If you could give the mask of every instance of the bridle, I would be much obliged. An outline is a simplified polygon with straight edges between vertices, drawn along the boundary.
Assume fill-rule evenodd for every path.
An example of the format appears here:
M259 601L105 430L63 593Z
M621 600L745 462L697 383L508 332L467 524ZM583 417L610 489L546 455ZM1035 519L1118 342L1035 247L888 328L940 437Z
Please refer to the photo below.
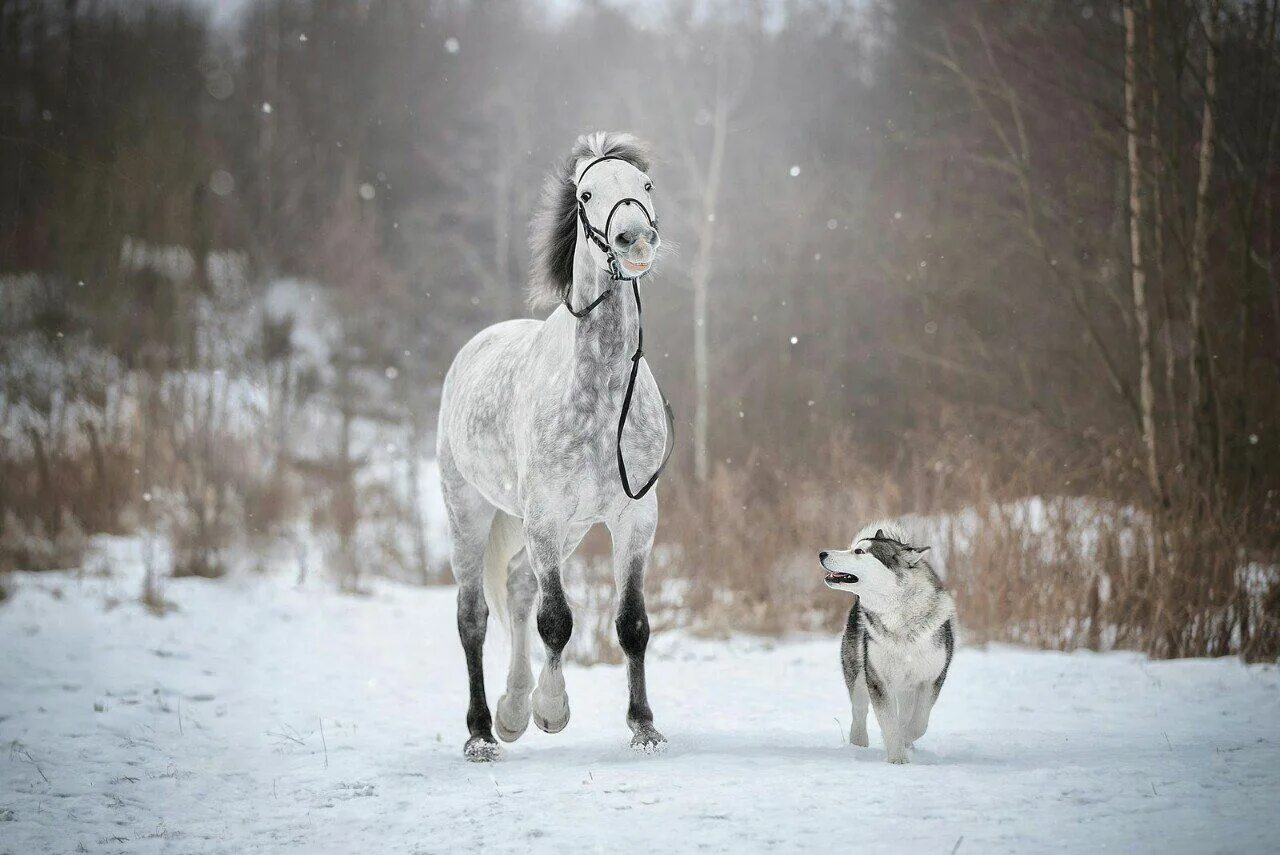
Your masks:
M625 495L636 501L649 492L666 466L674 448L674 418L670 404L659 388L665 411L667 426L667 440L662 461L654 473L637 492L631 490L622 448L623 433L632 400L640 362L643 358L643 332L641 303L638 288L638 281L647 271L631 277L624 275L621 263L608 238L613 217L619 207L637 205L644 214L651 228L657 233L658 223L644 204L632 196L617 201L610 210L603 231L593 226L587 215L584 202L574 188L578 217L586 235L607 258L611 283L598 297L581 310L575 310L570 302L571 287L565 291L564 303L570 314L579 319L585 318L613 292L612 281L630 281L637 310L638 336L637 347L631 358L632 366L625 392L617 428L616 453L620 479ZM607 155L592 160L578 176L576 184L580 184L589 170L597 164L609 160L617 160L631 164L625 158Z

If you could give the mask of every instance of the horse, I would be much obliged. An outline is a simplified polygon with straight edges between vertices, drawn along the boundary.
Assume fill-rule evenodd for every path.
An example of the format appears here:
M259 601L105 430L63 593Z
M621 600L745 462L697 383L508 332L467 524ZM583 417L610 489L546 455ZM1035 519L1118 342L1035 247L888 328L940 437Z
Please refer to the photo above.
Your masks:
M463 754L472 761L496 760L500 752L493 731L506 743L520 738L532 717L539 729L554 734L567 726L570 713L561 660L574 623L562 583L562 566L591 527L602 522L610 532L616 592L615 631L627 660L629 699L626 717L633 748L650 752L665 746L665 737L655 728L646 690L645 656L650 634L643 582L658 520L657 494L650 490L670 454L671 412L643 356L639 280L653 267L661 244L654 211L648 147L629 134L598 132L579 137L568 156L547 176L530 233L533 266L528 293L532 307L557 306L545 320L512 319L483 329L457 352L442 387L436 449L452 544L452 565L457 585L457 622L469 680L468 733ZM513 641L505 691L491 717L485 691L482 658L491 602ZM536 602L536 627L547 654L535 688L529 660L529 621ZM632 486L629 472L654 473L643 486Z

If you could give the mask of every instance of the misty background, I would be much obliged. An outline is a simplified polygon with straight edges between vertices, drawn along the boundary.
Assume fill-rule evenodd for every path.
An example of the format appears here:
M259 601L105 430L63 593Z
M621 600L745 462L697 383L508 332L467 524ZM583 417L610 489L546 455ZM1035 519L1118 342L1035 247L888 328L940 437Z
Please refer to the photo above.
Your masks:
M486 324L526 315L527 227L544 175L581 132L629 130L654 144L654 200L671 253L643 283L648 358L677 415L677 448L659 488L661 518L650 586L656 624L712 632L836 628L848 603L822 588L813 556L879 516L905 516L955 591L967 637L1067 648L1135 647L1159 656L1240 654L1262 660L1280 653L1280 229L1276 226L1280 43L1277 1L961 2L378 2L247 0L230 8L170 2L0 0L0 571L105 567L93 560L95 534L142 538L149 567L141 600L163 615L167 577L287 571L358 595L374 575L437 585L452 581L432 459L438 388L456 349ZM582 548L572 595L584 611L574 648L582 659L614 659L606 542L593 536Z

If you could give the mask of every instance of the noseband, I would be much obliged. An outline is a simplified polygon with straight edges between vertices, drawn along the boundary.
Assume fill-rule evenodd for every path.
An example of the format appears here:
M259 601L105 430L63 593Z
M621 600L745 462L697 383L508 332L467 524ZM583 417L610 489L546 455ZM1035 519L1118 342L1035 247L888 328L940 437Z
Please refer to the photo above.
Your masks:
M632 365L624 396L617 429L616 454L621 483L625 494L631 499L638 500L649 492L666 466L674 448L674 419L671 405L658 388L665 410L667 426L667 443L662 460L657 469L638 491L631 490L622 449L623 433L634 393L640 362L643 358L643 332L641 303L638 288L638 281L645 273L629 277L625 275L620 261L609 240L609 234L613 217L619 208L634 204L639 207L652 229L657 233L658 223L641 201L633 197L622 198L611 207L603 231L593 226L588 218L582 198L575 192L578 215L585 234L607 258L611 281L630 280L637 311L638 332L637 348L631 358ZM569 300L571 288L566 290L564 303L570 314L579 319L585 318L614 291L609 286L594 300L581 310L575 310ZM585 167L577 180L579 184L590 169L602 161L613 160L631 163L624 158L613 156L603 156L594 160Z

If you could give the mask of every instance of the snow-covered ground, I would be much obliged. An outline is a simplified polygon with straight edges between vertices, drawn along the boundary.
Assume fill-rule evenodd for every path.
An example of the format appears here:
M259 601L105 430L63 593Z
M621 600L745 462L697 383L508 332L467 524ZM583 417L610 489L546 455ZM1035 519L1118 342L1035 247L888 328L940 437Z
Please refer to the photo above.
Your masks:
M532 729L494 765L463 761L465 678L453 618L453 591L379 584L368 598L290 587L282 577L171 581L164 592L179 608L161 619L141 609L130 541L107 550L113 575L29 574L13 578L14 597L0 608L0 852L111 852L806 851L1276 851L1280 846L1280 671L1226 661L1151 662L1132 654L1058 654L1007 648L962 649L913 765L887 765L873 724L870 750L843 744L850 717L838 670L836 636L776 643L744 638L714 642L669 633L655 638L648 673L657 722L672 742L665 753L649 757L627 750L625 673L619 667L568 667L572 720L566 732L551 737ZM487 664L491 702L501 691L504 644L492 630Z

